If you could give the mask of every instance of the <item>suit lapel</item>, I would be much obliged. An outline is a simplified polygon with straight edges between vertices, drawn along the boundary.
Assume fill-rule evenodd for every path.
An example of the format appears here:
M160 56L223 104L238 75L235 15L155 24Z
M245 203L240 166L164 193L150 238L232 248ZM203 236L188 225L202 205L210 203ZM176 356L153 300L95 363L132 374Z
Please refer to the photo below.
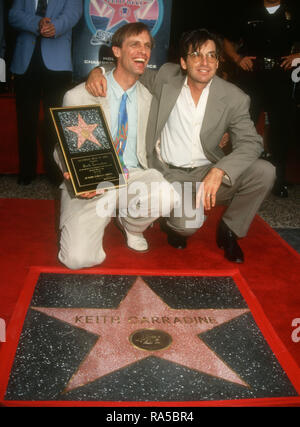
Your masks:
M225 108L225 104L223 99L225 95L223 89L222 85L220 83L221 79L216 76L212 81L210 89L204 118L201 131L201 140L203 143L206 134L210 132L212 128L216 127L223 113Z
M35 0L31 0L31 2L27 4L28 8L27 10L32 13L35 14L36 12L36 4ZM31 10L31 11L29 10L30 8Z
M111 121L110 112L110 111L108 99L107 97L98 97L96 103L99 103L101 106L103 110L107 124L110 130Z
M159 107L157 125L156 131L156 135L159 137L162 131L164 126L168 119L171 112L174 107L179 96L186 76L181 76L173 79L171 83L164 84L162 90Z
M138 126L137 131L137 141L141 141L141 130L146 128L147 122L147 117L148 117L145 110L144 100L141 88L138 82L137 87L137 104L138 108L137 125Z
M205 114L201 131L201 139L203 142L202 135L203 137L217 125L225 109L224 98L225 94L223 89L222 80L216 76L212 81ZM173 79L171 83L164 84L161 95L159 107L156 134L156 138L159 137L166 122L175 104L183 86L185 80L185 76L181 76Z
M152 97L144 87L137 81L137 103L138 107L137 128L137 155L141 165L146 168L147 166L145 143L146 134L145 134L147 127L151 102Z

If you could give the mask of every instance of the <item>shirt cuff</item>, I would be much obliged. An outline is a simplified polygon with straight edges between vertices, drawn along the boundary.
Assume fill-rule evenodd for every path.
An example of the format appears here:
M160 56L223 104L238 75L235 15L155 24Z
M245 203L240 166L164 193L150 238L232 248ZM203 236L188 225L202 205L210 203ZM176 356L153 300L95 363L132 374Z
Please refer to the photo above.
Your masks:
M105 75L105 68L101 66L98 66L99 69L101 69L103 75Z

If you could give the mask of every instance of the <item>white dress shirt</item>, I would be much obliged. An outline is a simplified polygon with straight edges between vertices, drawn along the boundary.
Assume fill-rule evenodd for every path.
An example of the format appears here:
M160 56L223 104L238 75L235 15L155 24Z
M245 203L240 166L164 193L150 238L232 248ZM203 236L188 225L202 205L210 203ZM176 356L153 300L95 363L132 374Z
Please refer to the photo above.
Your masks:
M276 11L281 7L281 5L277 5L277 6L270 7L266 7L266 11L267 10L269 14L273 14L277 12Z
M211 82L205 87L202 93L197 106L196 106L186 79L185 83L175 105L163 130L161 136L161 154L163 161L174 166L190 168L191 167L197 167L212 164L206 157L203 150L200 138L200 134L206 109Z

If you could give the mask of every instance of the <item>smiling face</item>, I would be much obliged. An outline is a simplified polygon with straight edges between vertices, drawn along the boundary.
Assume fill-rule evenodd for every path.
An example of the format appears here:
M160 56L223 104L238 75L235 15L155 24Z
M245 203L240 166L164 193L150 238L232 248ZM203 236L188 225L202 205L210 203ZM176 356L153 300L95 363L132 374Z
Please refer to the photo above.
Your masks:
M187 72L188 80L189 82L198 84L199 83L205 86L209 83L216 73L218 68L219 62L217 58L216 46L214 41L208 40L200 46L197 50L195 55L191 45L186 58L187 59L181 58L181 67Z
M113 46L113 52L117 60L117 69L138 79L144 72L150 59L152 44L149 33L146 31L144 31L139 34L129 36L125 38L123 42L121 47Z

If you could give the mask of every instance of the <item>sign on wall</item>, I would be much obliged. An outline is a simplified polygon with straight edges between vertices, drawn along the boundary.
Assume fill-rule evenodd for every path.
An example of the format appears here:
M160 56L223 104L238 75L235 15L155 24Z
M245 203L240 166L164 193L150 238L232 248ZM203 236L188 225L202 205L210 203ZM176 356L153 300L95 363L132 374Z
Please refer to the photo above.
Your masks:
M111 45L111 40L113 35L116 30L127 23L142 22L148 26L152 35L155 39L155 47L153 50L149 66L156 69L166 61L169 44L172 0L84 0L84 14L74 33L73 51L74 65L74 80L79 81L85 79L90 70L96 66L106 62L112 62Z

